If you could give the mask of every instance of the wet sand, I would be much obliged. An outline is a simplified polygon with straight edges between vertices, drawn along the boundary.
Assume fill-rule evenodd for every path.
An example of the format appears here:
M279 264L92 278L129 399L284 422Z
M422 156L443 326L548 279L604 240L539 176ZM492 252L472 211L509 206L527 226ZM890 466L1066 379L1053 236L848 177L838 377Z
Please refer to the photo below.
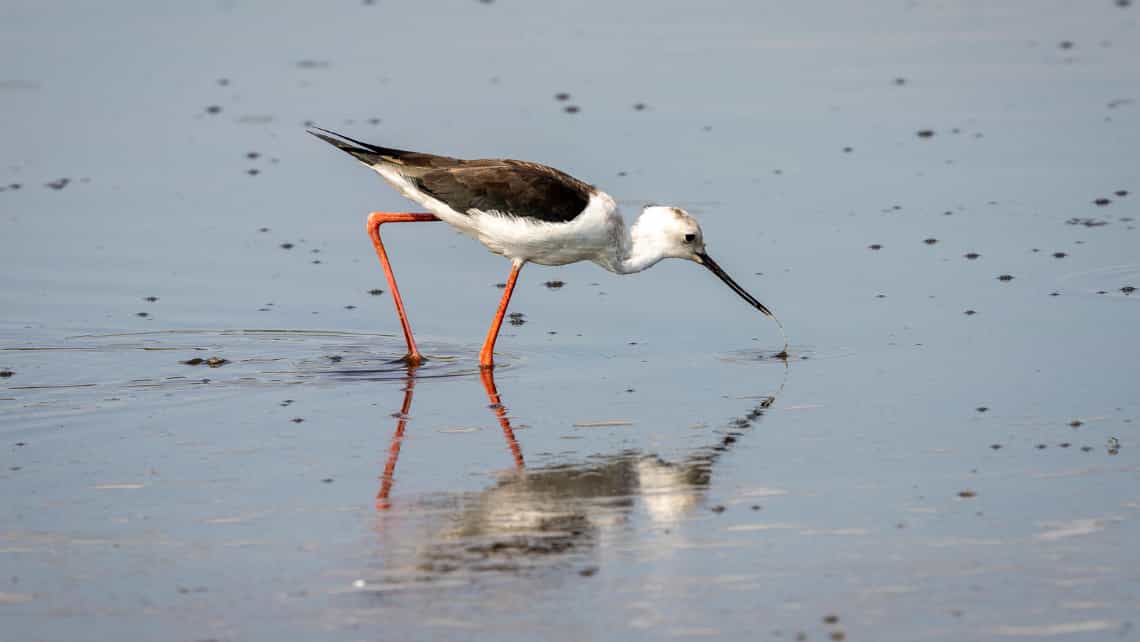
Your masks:
M118 4L113 7L13 6L0 10L0 52L18 63L1 72L0 315L0 638L16 640L700 639L849 640L1125 639L1135 635L1140 499L1136 432L1140 313L1140 124L1138 8L1126 2L842 5L456 2L433 4L350 2L318 8L301 3ZM675 261L620 279L589 265L523 270L492 378L481 377L475 359L509 265L441 225L393 227L384 234L427 365L409 374L387 285L362 227L369 210L407 210L410 204L366 170L303 132L309 122L380 143L466 157L512 156L556 165L614 194L630 219L645 201L679 204L698 217L717 261L780 317L792 341L785 364L778 330L701 269Z

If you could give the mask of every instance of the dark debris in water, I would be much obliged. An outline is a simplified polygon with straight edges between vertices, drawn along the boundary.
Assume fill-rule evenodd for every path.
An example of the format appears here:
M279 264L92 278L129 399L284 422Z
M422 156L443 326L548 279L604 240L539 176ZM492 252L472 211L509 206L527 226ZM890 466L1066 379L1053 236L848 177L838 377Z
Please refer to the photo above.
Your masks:
M197 357L182 361L180 363L193 366L204 365L213 368L217 368L229 363L230 362L226 359L217 356L204 359Z
M569 114L575 114L580 112L580 107L576 105L568 105L563 108L563 111Z
M45 186L51 189L58 191L64 189L72 180L68 178L60 178L56 180L46 183Z
M938 243L938 239L931 237L924 239L923 242L928 245L933 245L937 243Z
M923 129L916 132L916 135L920 138L932 138L935 134L934 130L929 129Z
M368 294L374 296L378 296L383 294L384 290L377 288L376 288L368 290Z
M15 372L11 370L0 370L0 378L9 378L13 376L14 376Z
M560 280L552 280L544 282L544 286L549 289L558 289L562 288L565 284L565 282Z
M982 256L978 253L974 252L970 252L963 255L965 259L971 260L975 260L981 257Z
M1074 217L1064 221L1069 225L1079 225L1087 227L1098 227L1108 225L1107 221L1099 219L1083 217Z
M280 247L287 250L291 249L295 246L294 245L293 243L285 242L287 243L282 243L281 242Z
M1092 202L1096 205L1102 207L1110 205L1112 201L1109 198L1099 197L1101 198L1097 198Z
M205 108L206 113L214 115L221 113L223 107L216 105L210 105Z
M1120 288L1120 291L1126 295L1131 295L1136 291L1136 287L1129 285Z
M1066 252L1055 252L1051 255L1055 258L1060 259L1064 258L1068 256Z
M520 326L526 323L525 315L523 313L515 312L509 314L509 321L511 325L516 326Z
M961 498L973 498L977 496L977 494L975 491L967 489L959 492L958 495Z
M1013 280L1014 276L1007 274L1002 274L997 277L996 276L997 280L1004 282L1008 282Z
M876 243L874 244L868 245L869 249L876 251L882 249L883 245Z

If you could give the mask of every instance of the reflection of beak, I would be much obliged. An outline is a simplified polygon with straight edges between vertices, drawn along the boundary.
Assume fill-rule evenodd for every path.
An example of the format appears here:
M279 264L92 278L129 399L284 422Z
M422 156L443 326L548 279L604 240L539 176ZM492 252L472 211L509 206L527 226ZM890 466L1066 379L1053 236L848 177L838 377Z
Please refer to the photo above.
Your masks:
M703 265L707 268L747 302L767 316L774 318L770 310L745 290L738 284L707 254L701 252L696 254L697 262Z

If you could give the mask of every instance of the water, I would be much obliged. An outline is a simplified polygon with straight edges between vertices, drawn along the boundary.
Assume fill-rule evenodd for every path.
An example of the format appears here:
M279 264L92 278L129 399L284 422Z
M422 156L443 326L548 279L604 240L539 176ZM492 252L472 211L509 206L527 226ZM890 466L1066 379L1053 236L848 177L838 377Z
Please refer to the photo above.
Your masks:
M10 3L0 10L0 52L16 63L0 74L0 186L0 242L0 410L2 485L0 629L9 640L200 639L840 639L1098 639L1134 636L1140 506L1136 428L1140 286L1136 6L1009 2L961 4L499 3L125 3L96 7ZM586 265L524 268L512 307L527 323L504 326L494 379L480 378L475 357L509 266L443 226L393 226L384 233L427 364L409 378L387 287L362 227L367 211L408 209L406 201L347 157L303 133L306 121L379 143L463 156L508 156L549 162L609 191L631 216L646 201L683 205L702 220L710 254L782 319L792 341L787 365L771 357L782 345L777 329L700 268L674 261L625 279ZM229 360L218 368L181 362L212 356Z

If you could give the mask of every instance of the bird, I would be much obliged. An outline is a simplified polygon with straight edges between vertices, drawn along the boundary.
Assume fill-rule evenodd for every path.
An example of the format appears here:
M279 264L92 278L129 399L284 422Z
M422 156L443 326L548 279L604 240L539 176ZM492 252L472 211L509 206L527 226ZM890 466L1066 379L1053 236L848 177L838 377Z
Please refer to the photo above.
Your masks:
M771 310L740 286L707 252L701 225L681 207L647 204L631 226L627 226L614 199L601 190L558 169L534 162L509 159L462 159L369 144L329 130L314 126L307 132L349 154L375 172L406 197L430 213L372 212L365 224L386 276L409 351L401 360L414 366L426 361L415 342L379 230L383 223L442 221L483 244L491 252L510 259L511 267L502 297L479 354L480 369L494 368L494 347L522 266L529 263L553 267L588 260L614 274L625 275L641 272L666 259L684 259L704 266L753 308L775 321L784 339L784 351L775 356L787 359L787 340L782 325Z

